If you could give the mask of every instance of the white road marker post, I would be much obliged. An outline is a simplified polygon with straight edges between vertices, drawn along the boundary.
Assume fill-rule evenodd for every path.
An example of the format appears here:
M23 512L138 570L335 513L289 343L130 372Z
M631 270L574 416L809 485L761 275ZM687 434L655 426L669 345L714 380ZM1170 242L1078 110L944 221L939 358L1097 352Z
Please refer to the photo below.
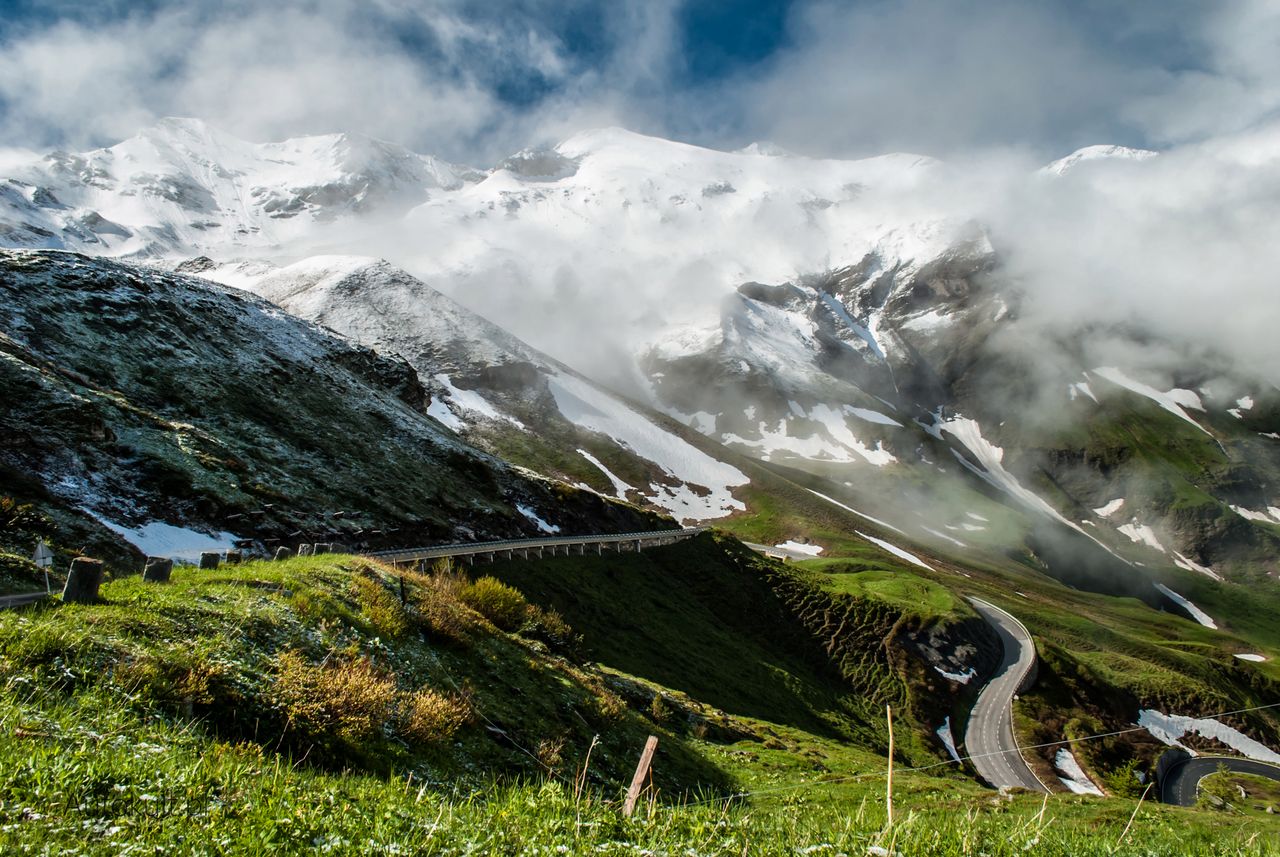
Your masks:
M33 556L33 561L36 566L44 571L46 586L46 593L51 595L51 586L48 569L52 566L53 562L54 554L45 542L42 540L37 543Z
M886 829L891 828L893 823L893 765L894 741L891 706L886 704L886 713L888 728L888 736L889 740L888 753L887 794L887 816Z

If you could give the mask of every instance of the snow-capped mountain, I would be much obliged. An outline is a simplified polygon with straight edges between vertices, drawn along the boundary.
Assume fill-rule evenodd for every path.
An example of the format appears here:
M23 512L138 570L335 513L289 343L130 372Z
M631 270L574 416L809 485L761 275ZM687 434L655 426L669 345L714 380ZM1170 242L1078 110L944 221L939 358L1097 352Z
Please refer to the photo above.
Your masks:
M477 178L475 172L360 135L334 134L263 144L249 144L192 119L168 119L117 145L80 154L56 152L11 166L0 189L0 236L8 246L67 248L111 255L165 256L200 248L278 249L293 242L315 240L329 225L358 217L400 214L428 199L433 192L456 189Z
M99 253L185 259L203 253L217 260L188 269L252 290L360 342L409 359L430 395L430 412L440 423L519 463L699 520L738 511L745 475L569 369L610 381L719 444L868 493L937 545L968 550L981 531L952 507L979 489L1132 560L1221 572L1274 570L1270 509L1280 507L1274 390L1200 359L1182 359L1178 342L1161 347L1171 358L1156 366L1090 362L1068 345L1088 331L1062 330L1057 341L1024 341L1018 284L1003 272L999 241L929 193L950 168L929 158L902 154L852 161L807 159L761 144L726 153L612 129L583 132L554 146L520 151L483 173L347 134L249 145L190 120L169 120L114 147L77 155L56 153L14 166L0 189L0 240L10 245L72 247ZM1040 170L1049 187L1102 167L1137 170L1155 153L1104 145L1082 149ZM1113 337L1141 349L1152 333L1106 322ZM309 259L318 250L388 256L404 269L347 257ZM1140 442L1120 432L1132 418L1160 428ZM1125 498L1125 520L1091 512ZM946 495L926 516L921 496ZM921 492L941 480L959 487Z
M1158 156L1156 151L1113 145L1094 145L1082 148L1043 167L1041 172L1052 175L1062 176L1088 163L1112 161L1139 161Z

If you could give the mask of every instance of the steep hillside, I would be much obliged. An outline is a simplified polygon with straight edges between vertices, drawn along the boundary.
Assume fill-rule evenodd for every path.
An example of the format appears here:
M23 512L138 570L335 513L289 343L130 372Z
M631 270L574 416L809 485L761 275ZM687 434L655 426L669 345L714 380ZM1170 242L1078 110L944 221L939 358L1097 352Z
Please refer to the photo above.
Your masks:
M884 760L850 744L785 724L723 712L686 692L678 661L667 666L682 690L578 661L571 630L557 616L450 573L408 574L357 558L329 556L247 564L213 573L180 568L166 587L131 578L107 583L100 605L49 605L0 613L0 690L5 738L0 747L0 849L25 856L58 847L94 855L141 848L180 854L270 851L274 853L526 853L554 842L557 853L859 853L900 852L1085 855L1272 853L1265 838L1227 813L1169 809L1130 798L994 796L935 763L921 772L900 763L894 778L895 825L886 826ZM652 774L635 817L621 818L618 805L641 745L650 733L660 739ZM812 668L784 658L785 680L803 698L825 684ZM786 655L793 641L758 638L750 657ZM773 717L796 705L784 695L748 700ZM724 562L711 542L663 549Z
M243 539L260 546L324 540L357 545L404 544L539 533L538 520L563 522L574 531L643 529L662 525L637 510L561 484L537 479L469 446L426 414L428 397L411 368L293 317L269 303L201 280L58 252L0 253L0 386L6 406L0 417L0 462L7 494L53 517L56 540L66 549L115 547L114 560L139 557L123 541L153 553L183 556ZM14 528L5 535L25 539L26 530ZM30 543L9 546L29 553Z
M647 412L534 349L410 275L382 261L359 257L316 257L277 270L258 263L215 264L206 258L184 262L179 269L250 290L291 312L384 353L400 355L413 367L431 399L426 411L449 430L513 463L632 502L647 504L688 522L718 519L746 507L733 494L748 478L710 451L694 447L657 414Z

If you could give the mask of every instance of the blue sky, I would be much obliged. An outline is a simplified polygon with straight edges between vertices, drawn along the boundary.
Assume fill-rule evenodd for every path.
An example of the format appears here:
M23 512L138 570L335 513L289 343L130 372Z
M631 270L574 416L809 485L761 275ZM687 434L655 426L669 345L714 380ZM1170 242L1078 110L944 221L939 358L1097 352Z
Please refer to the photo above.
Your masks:
M720 148L766 139L808 154L852 156L902 149L937 155L1013 149L1046 157L1099 141L1160 148L1246 127L1276 113L1275 0L1129 0L1121 4L1102 0L568 0L275 0L190 0L184 3L69 0L0 0L0 145L73 148L112 142L165 115L195 115L251 140L339 130L360 131L461 160L483 164L525 145L554 141L578 129L610 123Z

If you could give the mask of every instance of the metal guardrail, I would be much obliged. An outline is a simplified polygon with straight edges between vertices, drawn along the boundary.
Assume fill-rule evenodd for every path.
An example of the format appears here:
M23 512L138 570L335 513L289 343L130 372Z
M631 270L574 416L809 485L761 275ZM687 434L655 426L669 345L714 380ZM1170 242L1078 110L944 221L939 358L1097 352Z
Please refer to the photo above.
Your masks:
M605 547L612 546L620 550L622 546L634 543L639 550L646 544L660 544L683 540L706 531L708 527L701 526L683 529L585 536L553 536L541 538L477 542L372 552L364 555L395 564L445 558L473 559L480 556L487 556L492 560L500 554L507 554L509 559L519 552L527 558L529 551L537 551L540 557L548 548L554 554L562 547L568 555L570 548L581 548L580 553L585 553L587 547L595 546L600 554Z

